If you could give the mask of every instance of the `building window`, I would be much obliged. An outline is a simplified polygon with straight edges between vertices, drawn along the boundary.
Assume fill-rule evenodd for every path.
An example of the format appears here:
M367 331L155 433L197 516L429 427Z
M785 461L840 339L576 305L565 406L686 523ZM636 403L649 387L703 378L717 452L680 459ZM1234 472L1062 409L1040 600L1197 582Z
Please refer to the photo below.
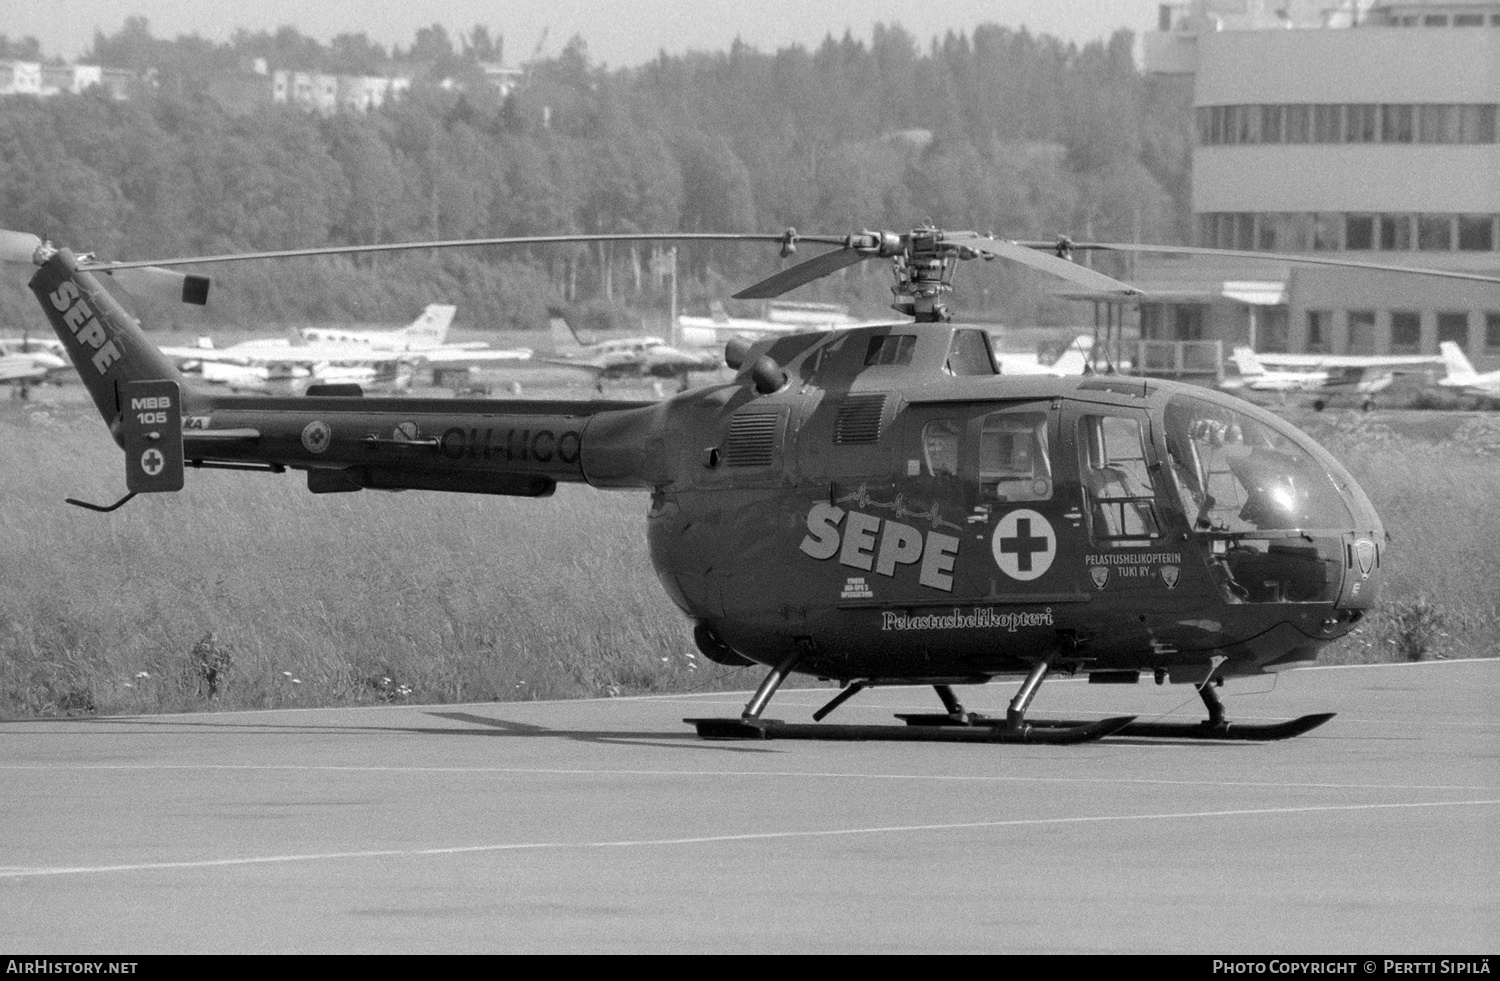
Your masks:
M1447 104L1433 104L1418 106L1418 142L1426 144L1453 144L1459 142L1459 106Z
M1247 142L1242 136L1242 124L1247 112L1248 106L1227 106L1226 115L1226 120L1225 143L1231 145Z
M1463 312L1439 312L1437 316L1437 337L1440 344L1446 341L1455 342L1461 349L1468 350L1468 314Z
M1372 310L1350 310L1348 314L1349 344L1349 354L1376 354L1375 330L1376 324L1376 313Z
M1396 215L1382 215L1380 219L1381 249L1388 251L1404 251L1412 249L1411 219L1409 215L1398 214Z
M1313 224L1311 215L1296 212L1275 214L1275 235L1280 249L1288 251L1305 251L1311 248Z
M1200 145L1229 145L1297 143L1400 143L1455 144L1494 143L1497 139L1497 103L1359 104L1245 104L1197 108L1196 129Z
M1299 144L1309 142L1311 106L1301 104L1285 106L1285 142L1291 144Z
M1485 19L1483 14L1455 14L1453 17L1453 27L1484 27Z
M1172 307L1173 314L1174 340L1190 341L1203 340L1205 307L1201 305L1180 304Z
M1445 27L1449 26L1449 19L1448 15L1425 15L1422 19L1422 26L1427 27Z
M1260 130L1262 142L1269 144L1282 143L1283 105L1262 105L1261 110L1261 123Z
M1140 335L1143 340L1155 340L1164 339L1164 306L1157 304L1141 304L1139 311L1139 327Z
M1258 340L1258 349L1265 352L1284 353L1289 351L1288 313L1285 307L1264 307Z
M1375 242L1375 217L1371 215L1356 215L1352 214L1345 217L1345 226L1344 241L1346 250L1370 250L1374 248Z
M1392 311L1391 316L1391 354L1414 354L1420 352L1420 314L1414 311Z
M1459 142L1467 144L1483 144L1496 142L1496 106L1492 104L1459 105Z
M1486 214L1464 214L1457 217L1458 233L1458 250L1463 251L1489 251L1493 249L1493 216Z
M1324 212L1313 215L1313 235L1312 248L1319 251L1338 250L1342 247L1342 240L1341 235L1343 222L1341 213L1330 213Z
M1362 105L1352 104L1345 107L1346 125L1346 141L1353 143L1373 143L1379 141L1379 115L1378 106L1371 104Z
M1342 105L1320 105L1314 106L1314 141L1320 143L1334 143L1343 142Z
M1485 315L1485 353L1490 354L1500 354L1500 313L1490 312Z
M1326 353L1330 351L1331 340L1330 336L1331 312L1322 310L1310 310L1306 312L1307 326L1306 351L1312 353Z
M1234 248L1245 250L1250 250L1254 248L1254 234L1255 216L1250 213L1240 213L1234 215Z
M1420 214L1418 218L1417 246L1420 251L1452 251L1453 216L1445 214Z
M1280 216L1275 213L1259 215L1256 224L1256 249L1262 251L1274 251L1282 247L1279 243L1278 229Z
M1381 106L1382 124L1382 141L1386 143L1412 143L1414 138L1413 115L1413 106L1385 104Z
M1198 244L1214 248L1290 252L1352 250L1408 251L1414 248L1426 251L1500 252L1500 214L1401 213L1373 214L1337 212L1205 212L1195 215Z

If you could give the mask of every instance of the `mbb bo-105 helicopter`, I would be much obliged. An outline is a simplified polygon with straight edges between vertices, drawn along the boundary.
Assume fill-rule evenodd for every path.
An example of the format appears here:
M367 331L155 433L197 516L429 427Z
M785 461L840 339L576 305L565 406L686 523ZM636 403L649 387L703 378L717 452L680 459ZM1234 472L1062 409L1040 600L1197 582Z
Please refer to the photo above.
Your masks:
M547 497L559 481L649 491L648 534L654 567L668 594L693 622L698 649L720 664L771 667L740 718L691 720L703 737L898 738L1070 743L1116 734L1224 739L1278 739L1303 733L1332 717L1321 713L1271 725L1229 723L1214 684L1313 662L1320 648L1353 629L1378 598L1386 540L1378 515L1348 472L1313 440L1270 413L1227 395L1170 381L1100 374L1069 378L999 376L986 331L951 323L943 301L959 259L1005 257L1093 289L1129 295L1136 289L1068 261L1069 243L1019 243L926 227L907 233L615 236L619 238L780 241L785 258L800 240L838 246L737 294L769 298L868 257L893 260L895 308L913 321L729 344L734 378L658 402L365 399L357 385L321 385L296 398L230 397L191 389L94 275L134 271L146 263L105 264L12 232L5 252L37 264L30 285L126 456L128 493L181 490L186 466L304 473L313 494L408 489ZM1027 720L1027 705L1052 671L1085 672L1091 682L1134 683L1142 676L1197 686L1210 716L1202 723ZM842 726L821 721L844 701L871 685L933 685L944 711L901 717L908 725ZM843 689L805 725L761 717L776 688L792 671L840 681ZM952 689L1006 675L1025 676L1003 719L966 712ZM550 237L313 250L175 260L160 265L385 249L581 240ZM203 302L207 281L155 269L188 299Z

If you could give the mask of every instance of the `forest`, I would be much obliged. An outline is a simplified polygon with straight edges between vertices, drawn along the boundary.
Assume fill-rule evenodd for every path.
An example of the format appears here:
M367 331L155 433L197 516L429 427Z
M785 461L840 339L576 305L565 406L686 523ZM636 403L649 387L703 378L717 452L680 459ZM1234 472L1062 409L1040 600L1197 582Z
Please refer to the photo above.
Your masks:
M386 50L363 35L343 35L325 44L287 27L214 44L199 37L156 38L145 20L133 18L114 36L98 33L81 62L131 70L140 78L130 99L115 101L102 94L0 97L0 224L110 259L144 259L316 246L477 237L675 231L844 232L934 224L1022 239L1057 236L1148 242L1187 241L1191 119L1187 84L1141 73L1129 31L1083 46L993 24L922 40L900 25L876 25L868 42L849 35L767 53L739 43L719 52L660 57L644 66L609 70L591 64L585 38L525 64L525 79L504 98L483 80L482 63L500 61L504 36L483 25L454 38L439 25L419 31L411 47ZM403 321L428 301L458 303L460 325L485 330L538 328L549 305L566 303L601 325L629 325L667 308L667 284L648 246L579 245L444 251L440 254L252 262L216 267L207 323L248 326L269 322ZM247 108L216 97L216 81L247 73L257 57L275 69L412 76L410 91L369 113L319 115L288 104ZM698 309L777 268L774 246L693 245L679 250L679 309ZM1023 274L988 266L961 272L955 305L967 315L1000 321L1064 319L1071 314ZM883 271L869 262L796 293L797 298L841 300L868 314L890 302ZM13 274L0 287L0 333L36 321L34 301ZM47 59L34 40L0 38L0 56ZM143 310L148 326L182 327L180 310Z

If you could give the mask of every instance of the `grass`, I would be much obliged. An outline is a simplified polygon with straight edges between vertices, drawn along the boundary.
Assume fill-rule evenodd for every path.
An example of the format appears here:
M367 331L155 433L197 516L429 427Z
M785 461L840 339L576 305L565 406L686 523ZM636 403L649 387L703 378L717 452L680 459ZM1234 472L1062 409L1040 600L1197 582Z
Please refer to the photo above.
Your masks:
M415 492L311 496L299 476L193 471L183 494L140 497L107 518L64 505L64 496L107 502L122 493L123 462L96 415L81 405L48 412L14 403L0 406L0 659L0 716L171 711L210 705L231 708L368 703L406 699L437 702L588 696L746 686L748 675L707 662L694 648L687 621L664 595L652 570L645 542L645 495L563 486L555 497L538 501Z
M66 495L106 503L122 493L123 460L88 403L64 400L50 407L0 400L0 717L351 704L509 700L748 687L760 673L718 666L696 654L685 617L667 600L652 570L645 542L645 496L564 485L552 499L526 500L417 492L311 496L299 476L194 471L179 495L143 496L107 518L66 506ZM1326 664L1492 654L1500 608L1500 418L1477 416L1454 433L1403 435L1368 415L1321 417L1316 435L1356 473L1391 532L1382 605L1357 632L1324 652Z
M1495 655L1495 639L1500 628L1500 415L1399 414L1394 421L1351 412L1323 420L1308 429L1347 466L1371 498L1391 538L1381 564L1387 576L1379 608L1354 634L1328 649L1319 659L1329 664Z

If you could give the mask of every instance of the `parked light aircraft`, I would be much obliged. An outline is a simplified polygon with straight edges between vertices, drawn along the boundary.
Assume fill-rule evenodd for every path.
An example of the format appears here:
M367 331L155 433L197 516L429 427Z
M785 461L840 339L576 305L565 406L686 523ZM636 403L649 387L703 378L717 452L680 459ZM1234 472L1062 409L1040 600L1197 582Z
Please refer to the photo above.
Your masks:
M201 377L206 382L222 385L233 391L300 394L311 385L348 383L371 384L394 392L409 389L417 357L400 351L378 351L346 344L294 344L284 339L257 339L219 350L205 337L197 347L162 347L163 354L175 361L184 373Z
M830 330L869 326L889 321L864 321L849 314L847 308L839 304L783 301L768 304L763 318L731 317L720 301L714 301L710 306L710 317L682 316L677 317L678 339L682 344L703 347L720 345L733 338L753 340L768 336L783 336L815 330Z
M1078 335L1057 360L1049 364L1043 364L1036 353L1010 353L994 351L994 359L1001 375L1050 375L1059 377L1084 374L1087 367L1087 353L1092 349L1093 339L1085 335Z
M530 348L494 350L481 343L444 344L456 307L445 304L430 304L412 324L396 330L360 332L310 326L298 332L306 343L296 345L285 339L256 339L222 349L214 348L210 339L201 339L197 347L163 347L163 352L206 381L225 385L235 391L300 391L313 384L349 384L374 385L390 391L406 391L410 386L416 366L431 366L436 384L441 384L449 374L497 362L514 362L530 358Z
M1302 392L1316 395L1312 406L1320 411L1327 406L1329 397L1352 396L1363 410L1374 407L1376 394L1390 387L1398 374L1416 374L1425 370L1424 366L1439 363L1441 359L1429 356L1411 355L1349 355L1258 353L1245 345L1234 349L1231 359L1239 370L1239 376L1225 379L1220 388L1239 394L1247 392L1278 393Z
M382 351L413 351L443 348L483 348L483 344L446 345L445 341L457 308L450 304L429 304L417 319L405 327L390 331L356 331L326 327L307 327L299 331L302 338L309 343L355 344Z
M70 364L65 357L66 352L58 341L26 338L0 339L0 384L9 384L17 386L16 390L23 398L28 387L71 373Z
M1441 386L1459 389L1466 393L1500 400L1500 370L1478 373L1458 345L1450 340L1440 343L1441 356L1447 370L1446 376L1439 381Z
M584 342L558 309L550 312L549 326L554 345L552 352L534 355L534 361L586 370L594 375L596 388L601 388L605 379L637 378L678 379L680 390L686 390L691 372L712 372L724 365L722 354L689 350L673 346L657 336L642 336Z

